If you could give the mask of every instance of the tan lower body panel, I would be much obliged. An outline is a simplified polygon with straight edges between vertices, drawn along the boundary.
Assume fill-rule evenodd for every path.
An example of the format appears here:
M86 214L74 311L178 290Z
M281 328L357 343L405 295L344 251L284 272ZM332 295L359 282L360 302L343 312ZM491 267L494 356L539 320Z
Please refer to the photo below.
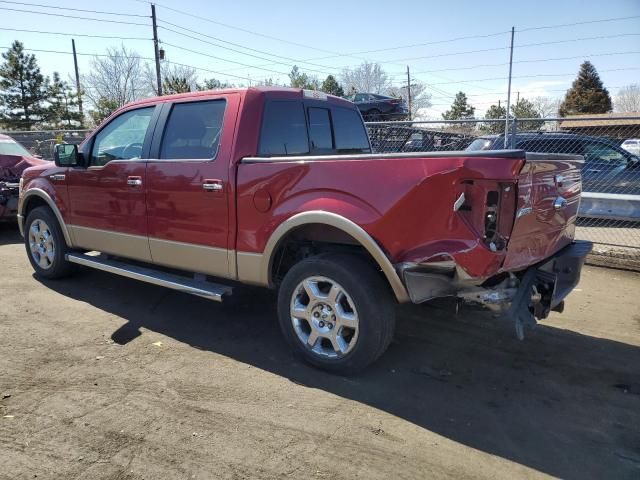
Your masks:
M200 245L153 238L148 239L153 263L165 266L227 278L235 278L235 274L230 270L230 256L233 257L233 251Z
M68 228L74 239L74 247L84 248L88 250L94 250L106 253L148 262L152 261L149 248L149 243L147 237L92 228L73 225L68 225Z
M236 256L237 264L237 277L239 281L252 284L264 286L268 286L268 280L264 278L263 271L263 261L264 255L259 253L237 252Z
M141 236L73 225L67 226L74 237L74 246L77 247L164 266L226 278L236 278L235 265L235 252L231 250L200 245Z

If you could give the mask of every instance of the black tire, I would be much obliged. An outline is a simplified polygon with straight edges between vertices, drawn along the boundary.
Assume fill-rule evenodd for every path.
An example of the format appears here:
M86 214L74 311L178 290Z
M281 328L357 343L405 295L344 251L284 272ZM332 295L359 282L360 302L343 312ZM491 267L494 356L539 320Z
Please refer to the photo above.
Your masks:
M393 337L395 326L395 301L388 285L378 271L366 261L356 256L343 254L328 254L308 258L296 264L287 272L278 292L278 315L281 328L286 341L296 354L309 363L324 370L340 374L352 374L364 369L380 357L388 347ZM303 339L305 333L301 327L309 327L310 336L312 316L318 313L309 307L313 304L319 305L310 299L306 308L309 320L296 318L291 312L292 305L301 298L309 298L304 292L300 294L303 280L314 278L326 278L342 289L345 295L340 296L344 305L352 305L357 319L357 329L352 331L347 352L343 354L336 352L337 357L329 358L324 353L316 352L317 341L321 342L319 348L330 352L335 344L321 335L315 343L314 351ZM338 308L344 311L340 305L335 304L334 327L336 336L340 331L348 339L351 331L340 325ZM323 281L316 285L324 285ZM324 333L331 335L331 331Z
M72 270L72 264L66 260L65 255L68 251L68 247L61 229L56 217L48 207L40 206L29 212L24 225L24 238L27 255L32 266L38 276L48 279L53 279L62 278L69 275ZM34 256L31 246L33 239L39 245L43 245L43 249L49 253L48 244L42 241L40 236L35 236L31 231L35 224L39 227L45 226L47 228L43 232L48 232L52 241L53 246L51 255L43 254L41 248ZM36 258L42 258L43 262L46 266L41 265Z

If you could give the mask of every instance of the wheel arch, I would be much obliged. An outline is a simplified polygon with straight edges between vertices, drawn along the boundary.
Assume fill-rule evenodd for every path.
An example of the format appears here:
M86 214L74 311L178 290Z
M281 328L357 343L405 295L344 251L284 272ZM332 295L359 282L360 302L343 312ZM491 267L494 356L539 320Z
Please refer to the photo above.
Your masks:
M60 211L52 197L45 191L39 188L32 188L23 193L20 199L18 207L18 220L20 231L23 236L25 227L24 223L30 211L40 206L47 206L54 214L64 235L65 241L69 247L73 246L72 238Z
M402 303L409 301L408 293L394 267L384 252L372 237L361 227L352 221L340 215L325 211L309 211L297 214L284 221L274 230L267 243L261 259L260 272L260 283L273 287L274 283L273 274L273 264L278 250L291 233L301 228L316 225L325 225L330 227L354 240L356 245L362 247L373 261L382 271L397 300Z

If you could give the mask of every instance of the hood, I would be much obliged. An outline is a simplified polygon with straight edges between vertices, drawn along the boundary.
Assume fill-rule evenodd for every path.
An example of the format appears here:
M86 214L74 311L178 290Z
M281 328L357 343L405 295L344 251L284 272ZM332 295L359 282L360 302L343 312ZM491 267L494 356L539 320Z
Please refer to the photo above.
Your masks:
M46 164L50 162L33 157L16 155L0 155L0 181L7 182L18 182L24 170L30 167Z

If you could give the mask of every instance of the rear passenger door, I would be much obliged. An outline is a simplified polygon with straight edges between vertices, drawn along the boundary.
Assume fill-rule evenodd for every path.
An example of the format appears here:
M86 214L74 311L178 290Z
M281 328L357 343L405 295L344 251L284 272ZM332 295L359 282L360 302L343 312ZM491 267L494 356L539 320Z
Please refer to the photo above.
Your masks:
M226 94L196 101L173 102L164 105L153 139L150 158L147 167L147 212L150 250L153 263L223 277L233 277L235 264L230 237L230 218L229 205L233 203L233 190L230 184L230 169L235 123L239 105L239 94Z

